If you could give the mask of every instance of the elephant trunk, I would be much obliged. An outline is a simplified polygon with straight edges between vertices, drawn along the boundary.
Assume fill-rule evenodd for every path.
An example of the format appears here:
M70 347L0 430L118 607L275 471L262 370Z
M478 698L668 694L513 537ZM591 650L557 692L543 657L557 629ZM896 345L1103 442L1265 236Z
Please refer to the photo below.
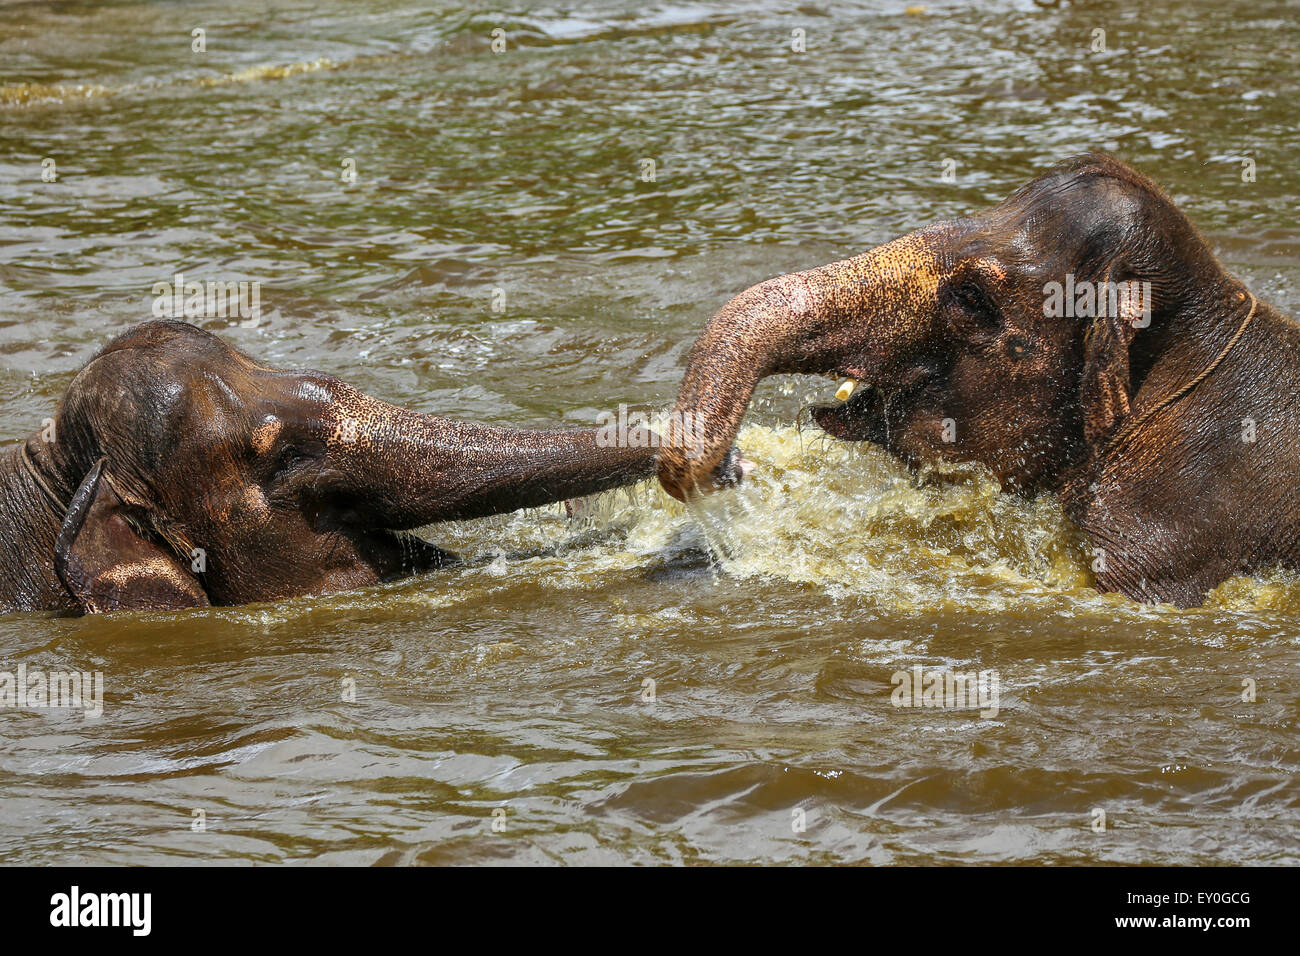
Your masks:
M657 438L648 432L632 432L615 445L600 430L578 431L516 430L419 414L381 401L345 386L334 402L327 443L329 468L328 487L336 491L359 522L401 530L441 521L477 518L593 494L640 481L653 475Z
M658 460L658 477L665 490L679 501L738 481L730 451L757 383L766 376L784 373L823 373L874 381L906 358L925 337L937 293L939 267L930 230L913 233L857 257L765 281L740 293L712 317L689 354L686 372Z

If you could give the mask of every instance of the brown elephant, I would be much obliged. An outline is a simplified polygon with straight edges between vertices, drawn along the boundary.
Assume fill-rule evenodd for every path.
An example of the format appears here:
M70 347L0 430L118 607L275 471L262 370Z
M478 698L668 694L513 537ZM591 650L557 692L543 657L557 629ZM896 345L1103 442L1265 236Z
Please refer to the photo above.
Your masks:
M654 442L631 434L622 446L611 446L598 431L533 431L491 427L419 414L379 401L320 371L287 371L260 364L208 332L182 322L162 321L138 325L111 342L74 377L49 428L0 454L0 609L105 611L233 604L344 590L442 567L456 557L403 530L435 522L479 517L590 494L644 479L654 473Z
M700 440L668 431L658 467L662 487L680 499L740 480L732 445L757 381L775 373L825 373L843 377L842 404L813 409L815 422L837 439L875 441L913 467L942 460L982 462L1010 492L1054 492L1094 546L1097 586L1142 601L1194 606L1227 577L1300 562L1300 326L1257 298L1223 267L1191 222L1150 179L1114 158L1092 153L1054 167L979 216L931 225L857 257L760 283L733 298L710 320L691 352L673 420L690 413Z

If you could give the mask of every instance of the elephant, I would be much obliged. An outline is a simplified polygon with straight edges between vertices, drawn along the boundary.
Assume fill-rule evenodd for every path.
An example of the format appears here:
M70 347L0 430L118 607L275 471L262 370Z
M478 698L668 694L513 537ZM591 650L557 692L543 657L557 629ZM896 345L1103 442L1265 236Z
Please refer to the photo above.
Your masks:
M279 369L257 362L216 335L185 322L166 320L137 324L110 342L74 376L48 427L0 453L0 607L8 611L102 612L230 605L341 591L449 566L457 557L409 532L423 524L491 515L592 494L653 477L656 450L650 436L627 434L617 443L592 430L515 430L419 414L378 400L323 372Z
M777 373L826 374L844 380L834 403L811 408L815 424L835 439L876 443L915 470L941 462L976 462L990 470L1008 494L1054 494L1092 547L1096 587L1142 602L1196 607L1226 578L1300 564L1300 327L1228 273L1191 221L1150 178L1110 155L1089 153L1056 164L992 207L966 218L934 223L852 258L761 282L736 295L710 319L692 348L656 470L664 490L682 500L738 483L744 473L733 443L757 382ZM671 424L685 415L695 421L692 436Z

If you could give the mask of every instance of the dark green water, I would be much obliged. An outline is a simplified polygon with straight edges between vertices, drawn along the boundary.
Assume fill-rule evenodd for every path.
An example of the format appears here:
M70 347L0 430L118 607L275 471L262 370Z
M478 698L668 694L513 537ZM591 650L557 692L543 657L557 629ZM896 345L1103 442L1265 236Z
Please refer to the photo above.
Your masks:
M1091 590L1085 553L1053 501L1003 497L979 474L921 485L877 450L836 445L793 427L797 409L826 385L795 378L766 385L741 442L760 468L746 488L688 514L653 487L611 497L576 522L557 508L427 531L434 541L483 561L473 568L352 594L206 612L79 619L0 617L0 667L103 671L105 716L0 710L0 862L132 862L1294 862L1300 859L1296 668L1300 581L1282 574L1226 583L1199 611L1144 607ZM516 425L592 425L604 409L669 406L693 335L728 297L760 279L850 255L925 223L993 203L1054 161L1091 147L1116 153L1161 181L1255 292L1292 315L1300 313L1300 21L1294 3L932 3L915 15L903 3L468 5L236 3L0 3L0 439L36 431L78 368L111 334L150 316L151 286L174 276L262 282L259 327L204 322L265 361L325 369L382 398L425 411ZM892 707L891 674L918 665L1000 673L1000 714ZM731 554L714 573L702 556L708 541ZM206 29L207 52L191 52L193 28ZM41 182L42 159L54 159L59 181ZM1256 161L1256 182L1242 182L1242 157ZM806 31L807 52L790 51L795 28Z

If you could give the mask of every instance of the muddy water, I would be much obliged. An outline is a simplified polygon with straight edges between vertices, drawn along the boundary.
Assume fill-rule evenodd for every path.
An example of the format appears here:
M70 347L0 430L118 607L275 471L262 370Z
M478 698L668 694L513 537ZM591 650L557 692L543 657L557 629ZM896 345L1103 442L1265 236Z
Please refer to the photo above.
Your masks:
M0 617L0 669L102 671L105 714L0 710L0 860L50 862L1163 862L1294 862L1300 860L1296 667L1300 580L1280 573L1226 583L1197 611L1141 606L1090 588L1089 554L1053 501L1004 497L977 471L911 476L875 448L838 445L799 425L799 408L829 390L808 378L767 382L741 441L760 468L746 488L690 513L650 487L609 495L572 520L557 507L425 532L471 559L470 568L344 595L195 613L68 619ZM501 423L591 425L602 410L670 404L691 338L712 311L749 283L860 251L917 225L994 202L1050 162L1090 146L1114 151L1159 178L1258 294L1300 314L1300 199L1296 8L1284 3L935 3L913 16L899 3L521 5L508 12L367 2L0 5L0 439L36 430L76 370L106 337L149 315L151 285L174 276L262 282L259 327L204 322L267 361L321 368L413 408ZM914 667L997 672L999 712L893 707L891 675ZM506 52L489 51L493 28L506 29ZM807 53L790 52L793 29L806 30ZM206 53L191 52L193 28L206 28ZM640 181L641 159L655 159L655 182ZM59 181L40 181L47 156Z

